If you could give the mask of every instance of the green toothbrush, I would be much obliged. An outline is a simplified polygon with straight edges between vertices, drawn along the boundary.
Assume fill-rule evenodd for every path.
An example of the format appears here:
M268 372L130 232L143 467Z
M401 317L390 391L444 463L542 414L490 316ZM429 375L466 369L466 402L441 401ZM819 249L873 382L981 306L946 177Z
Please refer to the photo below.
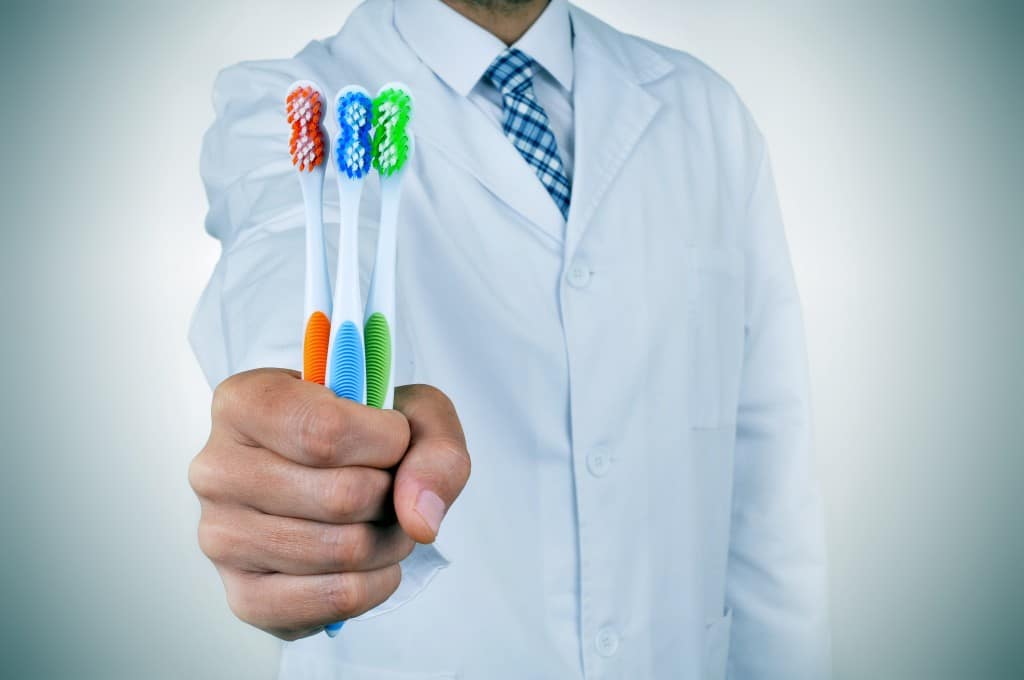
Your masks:
M407 87L399 83L388 83L381 88L373 101L373 119L376 125L373 140L373 164L380 176L381 210L376 257L367 300L364 329L367 405L388 410L393 408L396 324L395 303L398 215L404 171L413 152L413 136L407 128L412 118L413 102Z

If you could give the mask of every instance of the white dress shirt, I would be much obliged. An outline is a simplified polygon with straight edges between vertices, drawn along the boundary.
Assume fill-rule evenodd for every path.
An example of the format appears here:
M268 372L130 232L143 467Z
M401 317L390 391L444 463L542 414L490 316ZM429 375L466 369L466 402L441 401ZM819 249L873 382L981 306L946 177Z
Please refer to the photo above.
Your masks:
M555 0L518 45L542 65L535 87L574 166L572 203L567 220L500 128L500 103L479 77L503 46L436 0L368 0L356 9L337 36L310 44L293 58L242 63L222 71L214 88L215 121L203 141L202 172L210 203L207 226L224 250L194 317L192 343L212 385L234 372L261 366L299 367L301 361L304 213L296 175L289 162L283 97L291 81L312 78L331 93L352 82L374 91L387 81L403 81L414 91L416 148L407 175L400 218L396 382L434 384L451 396L463 423L474 465L471 480L442 525L436 549L419 549L420 563L403 563L403 591L367 618L349 622L335 640L320 634L283 646L282 679L542 678L825 678L829 672L821 506L811 471L811 424L801 312L764 140L729 83L692 57L618 32L572 5ZM363 198L360 251L364 294L372 265L379 211L379 183L371 177ZM332 267L337 243L338 202L329 169L324 209Z
M482 77L489 66L507 47L501 40L442 2L415 0L397 0L395 8L395 27L410 46L431 70L457 93L467 97L501 128L503 117L501 93L488 81ZM532 57L540 67L534 77L534 88L538 103L544 108L557 143L567 177L572 178L574 140L572 89L573 77L572 29L567 1L553 0L524 35L512 45Z

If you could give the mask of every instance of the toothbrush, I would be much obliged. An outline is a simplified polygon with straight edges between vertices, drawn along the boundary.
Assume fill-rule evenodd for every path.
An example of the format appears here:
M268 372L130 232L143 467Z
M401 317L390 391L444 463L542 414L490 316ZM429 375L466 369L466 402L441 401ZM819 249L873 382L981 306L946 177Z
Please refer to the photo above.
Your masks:
M359 208L364 179L371 169L372 148L370 135L373 111L372 101L363 87L349 86L339 91L333 101L339 128L334 157L337 169L337 182L340 206L340 231L333 314L333 324L327 359L327 385L338 396L365 405L366 397L362 302L360 291L358 248Z
M303 380L325 384L330 324L331 295L323 236L322 207L323 186L325 175L325 143L326 135L322 126L324 97L321 88L310 81L301 80L291 84L286 97L287 118L291 127L290 150L292 162L297 169L304 202L306 227L304 305Z
M328 350L326 384L339 397L366 404L366 395L362 303L360 292L358 249L359 207L364 179L371 169L372 145L370 135L374 105L365 89L357 86L348 86L339 91L334 100L339 132L335 150L340 213L338 257L333 314L333 326ZM340 621L325 625L325 633L332 638L338 634L345 622Z
M399 83L388 83L381 88L373 102L373 116L376 123L373 140L373 163L380 176L381 210L376 259L369 289L364 330L365 337L367 405L390 410L393 406L396 326L395 300L398 214L404 171L413 152L413 136L407 128L412 118L413 100L407 87Z

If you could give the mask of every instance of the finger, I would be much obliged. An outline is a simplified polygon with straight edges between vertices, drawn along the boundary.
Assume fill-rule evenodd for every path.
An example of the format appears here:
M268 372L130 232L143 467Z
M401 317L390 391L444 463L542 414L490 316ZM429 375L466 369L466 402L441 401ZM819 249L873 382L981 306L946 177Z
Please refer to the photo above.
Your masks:
M233 442L223 442L215 434L210 443L194 460L189 472L191 483L200 497L219 502L244 505L268 514L341 524L374 521L387 521L394 516L391 492L393 476L391 472L368 467L354 466L331 468L314 468L301 465L264 449L241 446Z
M407 446L410 431L405 419L399 412L371 408L336 396L323 386L300 379L297 373L280 369L257 369L232 376L219 385L214 396L214 420L228 425L237 435L240 442L264 447L301 464L317 467L360 465L386 469L394 466L401 458Z
M394 501L398 520L408 535L419 543L430 543L435 539L443 517L468 480L471 464L460 422L451 402L441 391L422 384L397 388L395 396L395 408L403 412L409 423L411 435L409 448L395 474Z
M228 569L221 570L230 606L235 615L248 623L286 639L296 639L316 632L328 624L360 615L384 601L397 589L401 579L401 570L397 564L373 571L303 576L280 574L254 574Z
M200 531L200 545L205 554L215 563L246 571L269 573L278 572L295 575L327 574L354 571L371 571L399 562L411 553L414 543L397 524L383 526L366 523L339 525L268 515L244 508L216 509L204 508Z

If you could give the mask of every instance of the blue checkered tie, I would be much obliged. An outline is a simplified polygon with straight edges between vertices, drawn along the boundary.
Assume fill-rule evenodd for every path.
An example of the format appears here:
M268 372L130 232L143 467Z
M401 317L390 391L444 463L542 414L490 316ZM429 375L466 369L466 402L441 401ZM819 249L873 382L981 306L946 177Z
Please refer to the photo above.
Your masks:
M501 92L503 101L503 130L526 161L531 166L563 215L567 219L571 194L571 186L558 151L556 139L550 127L548 116L536 99L533 86L534 60L517 48L509 48L496 58L485 73L485 77Z

